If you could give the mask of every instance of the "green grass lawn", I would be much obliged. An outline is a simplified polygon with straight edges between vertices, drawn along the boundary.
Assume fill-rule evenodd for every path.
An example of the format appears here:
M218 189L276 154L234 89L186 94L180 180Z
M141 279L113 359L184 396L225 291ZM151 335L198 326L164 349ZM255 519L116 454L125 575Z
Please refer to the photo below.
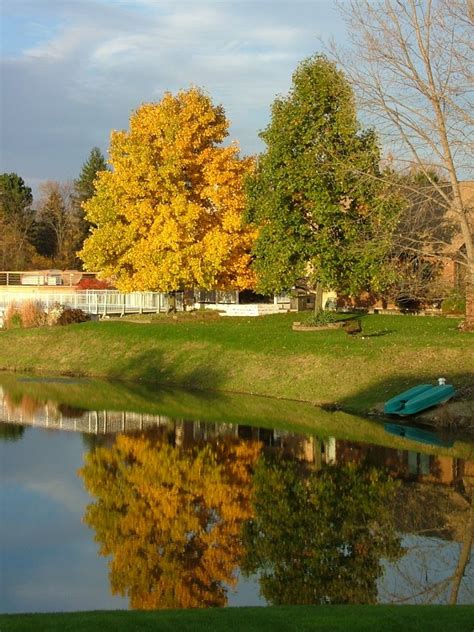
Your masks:
M319 404L335 404L350 412L365 413L373 405L417 383L445 377L457 387L472 384L474 369L474 335L457 332L458 320L433 317L369 315L362 317L363 335L349 336L342 330L295 332L291 329L292 321L301 319L301 315L286 314L256 318L227 318L211 319L162 317L147 325L122 321L94 322L64 327L4 331L0 332L0 370L92 376L170 384L207 390L242 392L307 401Z
M38 632L99 631L110 630L116 632L124 631L197 632L227 632L231 630L238 632L310 631L327 632L401 632L472 632L474 623L474 606L385 606L316 606L257 608L234 608L198 610L148 612L132 611L96 612L23 615L0 615L1 632Z

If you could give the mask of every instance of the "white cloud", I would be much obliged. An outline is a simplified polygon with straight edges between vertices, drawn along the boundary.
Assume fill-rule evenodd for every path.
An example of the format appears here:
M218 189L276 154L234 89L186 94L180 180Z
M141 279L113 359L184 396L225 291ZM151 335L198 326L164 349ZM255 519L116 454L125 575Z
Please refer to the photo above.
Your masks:
M317 34L342 28L337 22L331 22L332 3L328 0L269 2L177 0L23 0L16 6L10 3L4 20L12 20L21 13L22 27L19 32L29 32L29 37L18 41L15 56L9 44L9 58L4 60L2 74L2 171L15 171L21 175L30 174L31 180L75 178L94 144L106 151L110 130L127 127L130 113L144 101L159 100L165 91L176 91L194 84L204 88L216 102L221 103L233 122L232 133L238 133L243 153L252 153L262 148L257 133L266 124L274 97L288 89L297 62L318 50Z
M186 10L179 9L174 12L169 13L164 20L164 27L174 29L182 33L183 31L192 32L200 31L204 29L215 29L223 27L221 15L223 14L218 11L205 6L187 5ZM175 6L179 6L177 3Z
M24 484L24 488L58 503L64 509L77 516L79 520L83 518L84 506L86 496L83 490L77 485L77 481L51 480L46 480L42 481L28 481Z
M283 46L281 45L291 46L296 44L303 38L307 37L306 28L299 27L299 28L283 26L276 26L270 27L265 26L254 29L251 33L252 37L257 40L268 45L277 46Z
M104 66L117 65L123 63L125 59L136 58L141 55L144 49L149 44L149 39L145 36L139 36L134 35L115 37L97 47L90 56L90 61L95 64Z
M39 59L43 58L57 60L66 60L72 56L76 51L81 50L85 43L92 41L97 37L97 31L91 26L84 27L72 27L63 29L57 36L35 47L24 50L23 54L25 58Z

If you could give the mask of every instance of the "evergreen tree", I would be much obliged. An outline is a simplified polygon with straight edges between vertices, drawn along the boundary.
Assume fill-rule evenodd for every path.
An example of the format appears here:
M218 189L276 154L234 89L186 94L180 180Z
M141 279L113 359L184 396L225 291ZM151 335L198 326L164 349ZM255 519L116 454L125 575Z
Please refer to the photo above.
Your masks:
M398 560L402 553L400 539L395 530L393 511L396 483L381 471L356 464L326 465L318 472L302 470L300 464L273 456L259 459L253 478L253 517L244 524L242 535L245 553L241 565L244 575L258 575L261 595L272 605L298 604L344 603L348 604L377 603L377 581L384 573L384 560Z
M22 178L15 173L2 173L0 177L0 268L4 270L18 270L27 268L34 254L34 249L31 244L31 232L34 216L31 206L33 199L31 188L27 186Z
M74 199L79 220L82 238L81 243L86 239L89 234L91 223L85 218L85 214L82 208L82 203L92 198L95 192L94 182L99 172L107 170L107 163L102 153L98 147L93 147L90 153L88 160L83 164L79 178L74 181Z
M287 97L278 97L273 104L270 124L261 135L267 146L266 152L259 158L257 171L249 181L248 220L261 228L254 252L260 291L269 293L290 288L302 277L309 278L313 287L324 287L347 293L356 293L364 289L379 290L388 278L382 266L388 249L394 206L374 176L379 174L379 147L374 131L361 129L357 120L353 92L342 72L324 56L318 55L302 62L294 74L292 87Z

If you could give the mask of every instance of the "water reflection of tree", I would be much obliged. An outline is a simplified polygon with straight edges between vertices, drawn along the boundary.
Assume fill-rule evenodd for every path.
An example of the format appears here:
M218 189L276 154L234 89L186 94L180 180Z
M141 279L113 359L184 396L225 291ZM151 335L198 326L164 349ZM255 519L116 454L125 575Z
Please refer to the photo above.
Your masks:
M381 595L384 600L401 603L406 602L431 603L457 603L460 594L472 601L474 584L472 574L473 568L469 566L471 557L474 532L473 497L472 483L466 478L463 483L459 483L456 487L419 483L405 483L398 491L395 506L395 518L397 529L406 536L404 543L406 555L395 567L392 572L396 580L390 588L384 587Z
M226 604L226 585L235 585L235 571L242 553L240 535L242 522L250 516L250 496L251 470L260 450L260 444L221 439L210 446L185 448L175 447L159 440L119 435L111 448L99 447L88 455L81 473L87 489L97 500L86 509L85 522L95 530L101 555L110 556L110 577L112 593L130 596L132 608L164 608L217 606Z
M247 573L260 573L261 594L272 604L350 603L375 603L377 596L377 580L383 573L381 558L395 560L403 553L393 523L393 500L396 484L379 471L353 464L324 466L319 472L303 472L297 464L279 459L271 460L260 459L255 472L253 502L255 515L244 527L244 544L246 551L242 569Z
M0 440L5 441L16 441L22 438L24 431L24 427L20 425L6 422L0 422Z

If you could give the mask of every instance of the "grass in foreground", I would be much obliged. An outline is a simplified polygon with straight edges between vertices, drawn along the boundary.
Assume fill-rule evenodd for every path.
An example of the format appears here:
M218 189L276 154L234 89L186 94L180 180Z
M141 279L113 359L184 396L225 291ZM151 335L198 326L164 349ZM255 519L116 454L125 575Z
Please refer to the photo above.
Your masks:
M372 405L422 381L434 381L441 374L458 387L470 385L474 371L474 335L457 332L458 320L433 317L371 315L362 317L363 334L353 337L340 330L309 332L293 332L290 324L301 317L292 313L258 318L178 319L163 317L149 324L140 324L123 321L96 322L64 327L0 332L0 369L17 371L92 376L170 384L207 390L242 392L321 403L334 403L351 412L365 413Z
M235 608L196 610L148 612L134 611L90 612L24 615L0 615L1 632L32 632L43 631L53 632L111 630L118 632L158 630L162 632L226 632L230 630L250 632L290 631L299 632L309 631L354 632L380 631L387 632L472 632L474 620L474 606L311 606L256 608Z

